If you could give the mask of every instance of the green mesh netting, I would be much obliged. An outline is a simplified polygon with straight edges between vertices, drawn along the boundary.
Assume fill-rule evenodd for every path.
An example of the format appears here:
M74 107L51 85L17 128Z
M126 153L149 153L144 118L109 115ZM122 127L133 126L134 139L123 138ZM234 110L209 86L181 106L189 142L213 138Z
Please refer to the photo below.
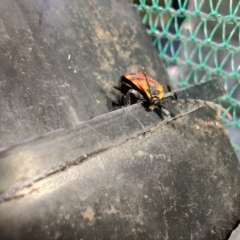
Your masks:
M142 22L148 27L148 33L153 37L153 43L157 48L160 56L166 65L171 79L176 87L183 87L215 77L220 78L228 94L218 101L229 110L233 117L233 122L229 121L222 115L222 119L228 128L233 146L236 151L240 151L240 123L239 119L240 91L240 46L240 7L240 0L144 0L135 0L134 3L142 18Z

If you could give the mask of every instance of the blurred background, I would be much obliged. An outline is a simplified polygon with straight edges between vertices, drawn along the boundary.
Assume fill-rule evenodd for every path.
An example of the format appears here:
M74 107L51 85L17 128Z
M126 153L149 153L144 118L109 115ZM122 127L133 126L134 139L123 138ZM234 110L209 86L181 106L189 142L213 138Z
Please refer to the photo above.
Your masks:
M183 87L216 77L221 80L228 94L218 100L218 103L226 107L233 117L233 121L229 121L225 116L221 116L222 120L227 128L231 142L240 160L240 139L239 102L240 56L239 54L240 50L240 4L239 0L231 0L227 1L221 0L134 0L133 2L141 18L142 22L147 28L147 30L152 39L154 45L158 51L160 56L163 60L175 88Z

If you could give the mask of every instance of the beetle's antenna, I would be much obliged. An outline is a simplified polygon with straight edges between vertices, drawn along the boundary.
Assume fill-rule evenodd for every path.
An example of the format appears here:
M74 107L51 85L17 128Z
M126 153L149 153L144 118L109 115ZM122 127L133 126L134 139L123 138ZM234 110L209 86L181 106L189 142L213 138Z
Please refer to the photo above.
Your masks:
M215 110L216 110L221 113L221 112L225 114L229 120L232 120L232 117L230 113L224 108L221 105L217 104L213 103L215 102L208 101L197 99L189 99L185 98L187 99L178 99L177 101L175 100L168 100L164 101L164 104L176 104L182 106L184 104L197 104L198 109L199 108L205 106L209 107ZM178 116L182 116L195 110L193 109L189 111L188 111L183 114L178 115Z
M144 67L142 67L142 73L144 74L146 82L147 82L148 88L150 95L151 99L152 97L152 93L151 92L149 83L147 79L146 71Z

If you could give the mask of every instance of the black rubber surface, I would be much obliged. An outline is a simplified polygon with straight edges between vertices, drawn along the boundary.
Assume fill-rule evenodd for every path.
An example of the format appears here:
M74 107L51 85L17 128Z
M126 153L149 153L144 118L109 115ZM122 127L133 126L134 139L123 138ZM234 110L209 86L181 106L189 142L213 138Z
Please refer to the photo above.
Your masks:
M205 107L172 121L163 120L161 111L149 112L140 104L117 110L112 112L112 102L118 98L117 93L113 88L122 74L128 71L135 71L145 67L148 75L165 84L169 84L169 78L136 13L129 1L97 0L82 1L18 0L12 1L2 0L0 7L0 149L0 239L226 239L240 219L240 174L239 163L227 137L226 132L214 110ZM177 93L179 98L186 97L213 100L225 93L217 80L213 80ZM169 105L169 110L177 115L199 108L196 106L185 105L181 108Z

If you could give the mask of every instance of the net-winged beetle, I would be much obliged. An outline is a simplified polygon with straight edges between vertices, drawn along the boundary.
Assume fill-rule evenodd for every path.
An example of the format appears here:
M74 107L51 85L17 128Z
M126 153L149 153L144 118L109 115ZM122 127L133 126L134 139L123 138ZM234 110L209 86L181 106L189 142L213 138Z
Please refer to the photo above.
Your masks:
M121 91L123 94L122 101L122 105L126 106L132 104L132 101L136 101L140 100L148 102L150 104L149 108L152 110L157 106L161 108L163 107L161 104L161 100L168 97L173 97L173 99L177 100L177 97L175 93L171 92L171 89L169 85L163 85L146 75L146 73L144 68L142 72L130 72L126 73L121 77L119 87L116 88ZM165 87L167 88L169 92L165 94Z

